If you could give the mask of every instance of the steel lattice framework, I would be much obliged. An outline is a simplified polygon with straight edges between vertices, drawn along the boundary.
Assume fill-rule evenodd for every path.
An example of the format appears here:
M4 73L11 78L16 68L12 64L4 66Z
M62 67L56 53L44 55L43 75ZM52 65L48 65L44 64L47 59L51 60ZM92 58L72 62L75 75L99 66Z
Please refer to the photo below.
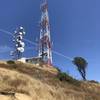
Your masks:
M40 26L40 34L39 49L39 57L42 57L42 59L45 63L50 64L52 64L52 47L51 43L50 30L49 18L48 11L48 5L46 0L44 0L42 4L41 5L41 13L42 11Z

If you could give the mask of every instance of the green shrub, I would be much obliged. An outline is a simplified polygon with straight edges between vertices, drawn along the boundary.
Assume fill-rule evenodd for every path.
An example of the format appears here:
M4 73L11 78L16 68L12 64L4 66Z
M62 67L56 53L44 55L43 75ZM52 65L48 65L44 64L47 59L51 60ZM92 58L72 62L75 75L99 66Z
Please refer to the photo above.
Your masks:
M67 77L67 74L65 73L60 72L62 73L58 73L58 77L60 81L66 81Z
M7 64L15 64L15 61L11 60L9 60L8 62L7 60Z
M60 73L61 71L62 70L57 67L55 67L58 72Z
M64 81L70 83L74 85L80 85L80 81L77 80L67 74L68 73L62 72L58 72L58 75L57 76L60 81Z

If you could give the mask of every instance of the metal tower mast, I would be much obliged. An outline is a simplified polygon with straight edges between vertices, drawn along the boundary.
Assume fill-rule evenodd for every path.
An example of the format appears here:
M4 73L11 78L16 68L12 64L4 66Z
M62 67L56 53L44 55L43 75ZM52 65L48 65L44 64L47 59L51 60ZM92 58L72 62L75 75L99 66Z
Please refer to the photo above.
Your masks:
M11 51L11 55L15 61L16 60L17 60L22 58L22 54L24 51L25 43L23 41L23 37L25 34L24 28L23 27L19 27L19 29L18 27L14 33L13 40L15 47L14 51Z
M46 0L43 0L43 3L41 5L41 13L42 11L40 26L40 34L39 49L39 57L42 57L42 60L46 63L50 65L52 64L52 49L51 45L50 30L49 18L48 11L48 5Z

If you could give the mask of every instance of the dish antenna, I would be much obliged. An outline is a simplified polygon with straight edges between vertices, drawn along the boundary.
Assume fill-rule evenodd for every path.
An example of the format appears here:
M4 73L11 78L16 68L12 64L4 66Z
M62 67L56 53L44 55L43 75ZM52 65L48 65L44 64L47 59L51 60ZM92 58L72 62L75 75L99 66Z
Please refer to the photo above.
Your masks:
M16 60L23 58L22 57L22 55L24 51L25 43L23 41L23 37L25 34L24 28L22 27L18 27L20 28L17 28L13 35L13 43L15 46L14 51L11 51L11 55L15 61Z

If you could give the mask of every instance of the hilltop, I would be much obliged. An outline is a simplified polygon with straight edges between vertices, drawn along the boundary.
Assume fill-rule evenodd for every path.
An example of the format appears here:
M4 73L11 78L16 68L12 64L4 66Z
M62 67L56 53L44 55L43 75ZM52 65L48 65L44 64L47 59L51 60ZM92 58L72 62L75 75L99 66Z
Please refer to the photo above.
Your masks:
M52 66L49 66L45 64L31 64L19 62L7 62L1 61L0 64L0 100L100 100L100 85L99 83L86 81L86 82L77 80L68 75L66 75L66 77L62 74L60 73L59 75L59 71L55 68L52 68Z

